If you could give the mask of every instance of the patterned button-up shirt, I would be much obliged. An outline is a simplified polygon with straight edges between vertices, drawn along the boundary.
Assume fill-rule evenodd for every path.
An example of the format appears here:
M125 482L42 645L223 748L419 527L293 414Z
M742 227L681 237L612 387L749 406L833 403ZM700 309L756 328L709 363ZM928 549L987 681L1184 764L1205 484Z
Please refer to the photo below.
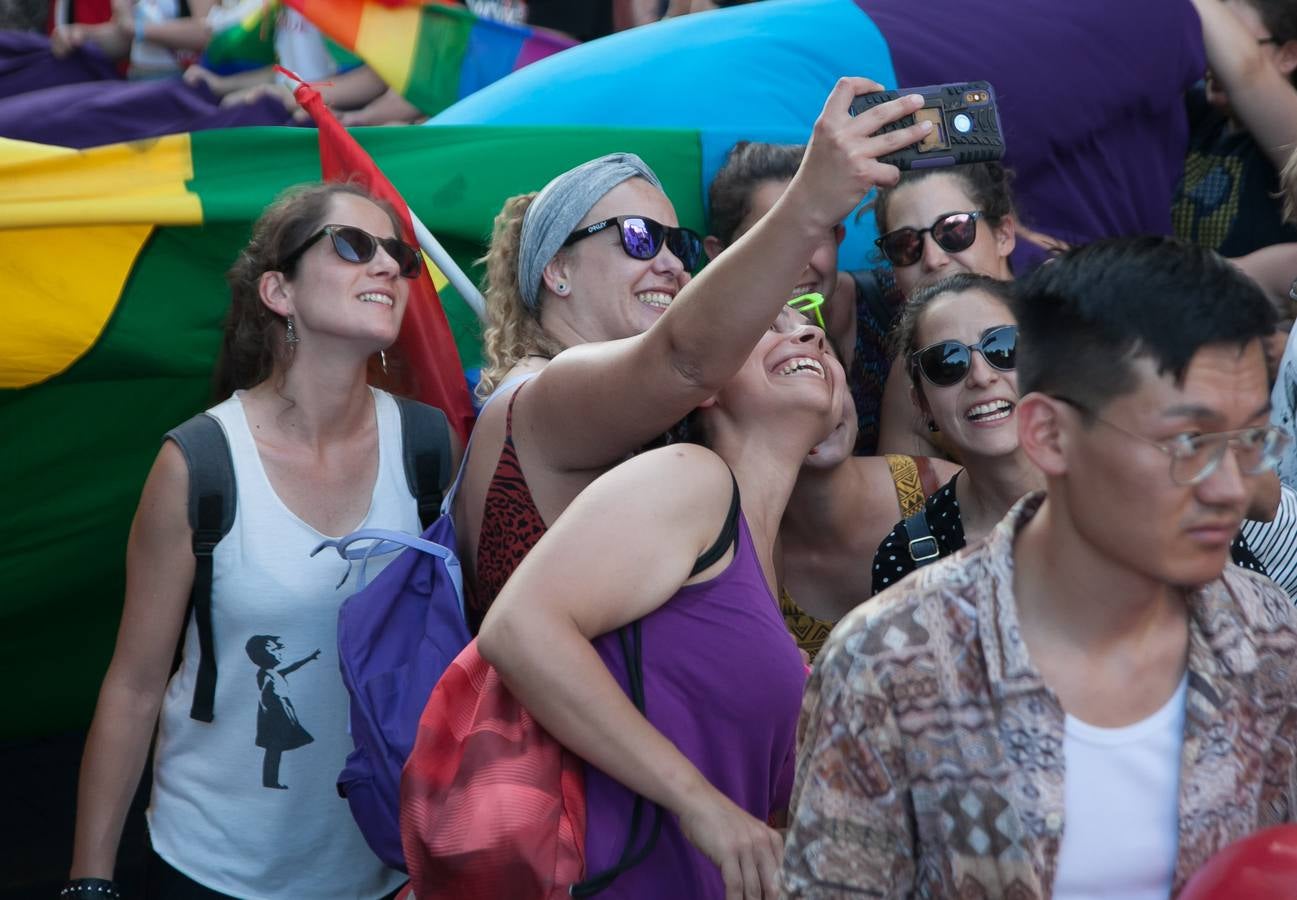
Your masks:
M825 647L807 688L799 731L798 767L782 878L785 897L1050 898L1064 826L1064 710L1033 664L1020 634L1013 585L1015 535L1038 509L1044 495L1025 497L982 543L927 567L843 619ZM1220 578L1190 595L1187 696L1179 785L1179 827L1174 892L1217 850L1257 829L1297 818L1297 620L1290 599L1268 579L1229 565Z

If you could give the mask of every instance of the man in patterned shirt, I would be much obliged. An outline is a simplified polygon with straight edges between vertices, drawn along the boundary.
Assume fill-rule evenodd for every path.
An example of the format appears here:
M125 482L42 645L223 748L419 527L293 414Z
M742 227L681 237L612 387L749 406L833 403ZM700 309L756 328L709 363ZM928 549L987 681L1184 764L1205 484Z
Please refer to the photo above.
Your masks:
M1068 253L1020 285L1018 376L1023 395L1015 411L1022 448L1046 476L1047 492L1023 498L984 542L919 571L844 618L829 640L808 686L799 733L799 758L782 885L787 897L1164 898L1177 891L1214 852L1257 829L1294 820L1297 806L1297 628L1290 599L1266 578L1226 564L1257 475L1274 465L1285 440L1268 426L1269 396L1261 342L1274 317L1261 291L1213 254L1168 238L1110 240Z

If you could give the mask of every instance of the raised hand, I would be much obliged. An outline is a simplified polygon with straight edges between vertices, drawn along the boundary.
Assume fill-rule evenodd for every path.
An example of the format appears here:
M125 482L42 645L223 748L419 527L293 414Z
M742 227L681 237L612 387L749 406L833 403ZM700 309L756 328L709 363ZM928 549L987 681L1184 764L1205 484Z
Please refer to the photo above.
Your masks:
M869 109L853 118L849 107L856 96L883 90L881 85L867 78L843 77L837 82L813 128L804 159L785 196L785 202L797 203L815 227L832 227L840 223L875 186L893 186L901 176L896 166L878 161L881 157L920 141L931 131L931 123L923 122L883 134L874 134L882 127L917 111L924 104L920 95L907 95Z

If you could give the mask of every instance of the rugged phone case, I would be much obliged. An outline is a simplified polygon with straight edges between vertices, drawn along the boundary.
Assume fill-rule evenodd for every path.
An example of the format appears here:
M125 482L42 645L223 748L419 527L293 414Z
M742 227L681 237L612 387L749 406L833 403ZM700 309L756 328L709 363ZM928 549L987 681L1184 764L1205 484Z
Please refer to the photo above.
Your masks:
M930 120L935 127L926 139L881 159L903 170L928 168L997 160L1003 157L1005 146L994 90L988 82L979 81L878 92L855 97L850 112L856 115L877 105L910 94L919 93L926 101L920 110L882 128L881 133L909 126L922 119Z

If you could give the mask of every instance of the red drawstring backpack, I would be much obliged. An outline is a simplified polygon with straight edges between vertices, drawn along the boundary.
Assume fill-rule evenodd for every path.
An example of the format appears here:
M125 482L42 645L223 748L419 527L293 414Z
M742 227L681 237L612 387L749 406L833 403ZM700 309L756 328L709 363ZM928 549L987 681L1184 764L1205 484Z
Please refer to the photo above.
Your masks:
M413 751L402 772L400 830L413 892L421 900L554 900L567 896L591 897L651 852L661 827L661 808L654 806L655 820L643 847L634 851L644 799L636 797L627 846L617 866L583 881L586 816L584 762L550 736L504 686L497 671L478 655L476 639L446 668L421 717ZM619 632L631 679L632 700L644 711L639 624L634 623Z

